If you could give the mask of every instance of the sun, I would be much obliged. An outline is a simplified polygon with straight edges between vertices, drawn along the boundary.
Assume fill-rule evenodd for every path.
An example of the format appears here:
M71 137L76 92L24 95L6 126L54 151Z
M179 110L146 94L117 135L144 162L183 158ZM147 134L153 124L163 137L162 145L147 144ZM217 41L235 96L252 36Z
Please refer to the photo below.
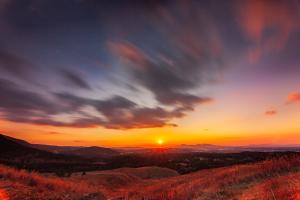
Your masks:
M164 140L162 139L158 139L157 142L158 145L162 145L164 142Z

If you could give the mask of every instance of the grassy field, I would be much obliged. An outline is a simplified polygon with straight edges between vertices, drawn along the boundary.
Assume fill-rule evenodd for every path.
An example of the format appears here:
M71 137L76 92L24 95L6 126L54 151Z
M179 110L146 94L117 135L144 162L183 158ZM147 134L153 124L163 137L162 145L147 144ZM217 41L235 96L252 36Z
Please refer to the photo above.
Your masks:
M63 200L116 199L138 200L142 199L165 200L180 200L184 199L207 200L223 200L227 199L256 200L291 200L300 199L300 157L282 157L253 164L235 165L235 166L204 170L184 175L178 175L174 171L162 168L150 167L135 169L131 168L88 173L85 175L76 174L68 178L61 178L49 176L45 176L37 173L18 170L5 166L0 166L0 199L25 200L40 200L44 199L49 200L59 199Z

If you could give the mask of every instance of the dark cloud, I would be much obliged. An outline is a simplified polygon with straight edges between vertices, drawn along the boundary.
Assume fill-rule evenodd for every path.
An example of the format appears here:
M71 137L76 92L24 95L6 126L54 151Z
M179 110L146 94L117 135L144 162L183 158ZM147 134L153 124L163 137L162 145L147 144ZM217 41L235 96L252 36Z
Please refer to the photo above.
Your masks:
M177 126L174 124L168 122L173 118L176 117L172 112L170 112L158 107L159 108L136 108L128 110L123 110L123 111L122 115L112 115L108 116L109 121L105 125L107 128L120 129L143 128L159 127L168 126Z
M267 116L273 116L278 114L277 110L273 109L265 111L264 115L265 114Z
M89 99L79 97L69 94L64 93L54 94L62 100L73 106L73 110L83 106L91 106L93 107L102 114L104 118L98 122L98 124L107 128L116 129L146 128L154 127L173 126L177 126L169 121L175 118L179 118L185 116L186 109L178 108L170 111L160 107L152 108L142 107L131 101L123 97L119 96L114 96L105 100L101 100Z
M93 117L88 117L84 116L69 123L63 122L58 121L53 119L52 116L65 113L76 112L80 111L78 106L76 111L72 105L65 104L64 102L50 100L43 96L37 93L25 90L18 85L10 81L0 79L0 111L2 118L10 121L43 125L60 126L83 127L92 127L97 126L102 121L97 118Z
M15 76L22 79L28 79L29 77L29 71L32 71L33 64L28 61L25 59L6 51L2 49L0 49L0 71L8 73L13 76Z
M108 100L100 101L102 100L94 101L95 106L98 110L107 114L113 109L130 109L136 106L137 105L133 102L121 96L114 96Z
M42 111L47 114L56 113L58 109L51 103L45 99L45 98L38 94L33 92L24 90L24 89L12 82L6 80L0 79L0 107L1 109L6 111L7 112L14 112L14 111L22 113L29 113L35 111Z
M179 118L185 116L185 112L190 109L187 107L181 107L169 110L159 107L150 108L146 107L142 107L135 103L121 96L116 96L103 100L99 100L80 97L66 93L53 93L51 99L49 99L37 93L21 89L19 85L17 85L12 82L4 80L0 80L0 108L1 118L15 122L64 127L73 127L78 128L95 127L100 126L112 129L120 129L143 128L170 126L177 126L169 121L175 118ZM86 106L94 107L102 116L102 117L91 116L89 113L85 113L80 109ZM68 121L60 121L54 117L61 114L80 115L77 117ZM202 100L203 103L208 100Z
M68 83L75 87L83 89L91 89L91 87L88 83L88 82L83 79L80 75L73 71L64 69L62 71L61 69L61 74Z
M68 108L67 110L64 111L71 110L77 110L81 107L83 106L91 103L90 100L67 93L53 93L54 96L59 99L59 101L63 102Z
M83 118L74 120L71 122L63 122L51 119L49 116L40 116L37 118L31 118L24 116L17 116L15 115L13 116L5 118L10 121L23 123L27 123L39 125L43 125L60 127L64 127L81 128L91 128L99 126L101 126L102 120L96 117Z

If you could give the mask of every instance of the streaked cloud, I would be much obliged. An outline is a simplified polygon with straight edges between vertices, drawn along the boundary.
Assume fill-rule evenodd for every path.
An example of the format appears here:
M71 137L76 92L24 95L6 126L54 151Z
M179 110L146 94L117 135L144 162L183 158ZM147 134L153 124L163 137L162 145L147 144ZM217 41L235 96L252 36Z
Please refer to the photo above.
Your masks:
M196 105L202 103L211 102L213 98L207 97L203 97L187 92L190 90L194 89L198 86L200 78L205 80L205 76L210 70L209 66L205 67L191 58L191 60L183 58L179 61L176 57L169 57L172 61L172 65L168 62L160 57L152 58L144 53L142 50L132 44L126 43L114 43L112 51L118 55L121 59L126 61L127 69L129 73L133 76L136 83L146 88L152 92L159 104L176 107L176 109L185 110L193 110ZM205 75L200 77L200 76L203 72ZM166 54L165 57L168 57Z
M295 103L300 102L300 92L293 92L289 94L287 98L287 103Z
M299 9L299 2L295 1L290 1L282 0L272 1L250 0L245 1L239 1L237 5L238 20L243 31L252 43L252 46L249 50L249 58L251 62L257 62L262 55L266 55L272 52L282 50L280 49L284 48L292 32L300 28L299 16L300 18Z
M65 93L53 93L51 97L46 97L40 94L30 91L23 90L20 86L12 82L5 80L0 80L0 93L1 103L0 101L1 118L10 121L22 123L27 123L39 125L45 125L61 127L70 127L77 128L96 127L100 126L111 129L121 129L144 128L170 126L177 126L169 121L175 118L180 118L184 116L187 108L183 107L176 108L172 110L168 110L161 107L149 108L140 106L128 99L121 96L114 96L104 100L100 100L80 97ZM81 109L86 106L93 107L102 117L93 115ZM55 117L61 114L65 114L70 119L66 121L58 120ZM202 100L203 104L209 100Z
M30 74L33 70L33 64L24 58L23 58L12 53L4 50L5 49L0 49L0 73L2 70L2 73L7 73L12 76L15 76L22 79L30 79Z
M159 127L168 126L176 126L176 124L170 122L171 119L184 117L186 110L182 108L176 108L172 110L168 110L161 107L147 108L149 107L142 107L131 101L123 97L119 96L115 96L105 100L99 100L83 98L79 97L69 94L65 94L60 93L55 95L68 105L72 105L72 110L76 110L81 107L86 106L92 106L99 112L103 115L103 118L99 121L97 125L112 129L120 129L143 128ZM205 104L205 101L201 102Z
M74 71L69 70L65 69L62 69L60 72L62 76L65 80L65 82L71 85L72 86L83 89L91 89L91 87L87 81L82 78L79 74Z

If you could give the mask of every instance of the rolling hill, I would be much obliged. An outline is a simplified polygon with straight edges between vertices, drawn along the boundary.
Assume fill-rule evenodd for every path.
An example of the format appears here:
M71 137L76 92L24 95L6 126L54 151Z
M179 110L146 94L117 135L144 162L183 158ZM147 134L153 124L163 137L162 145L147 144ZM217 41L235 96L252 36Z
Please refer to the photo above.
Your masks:
M77 146L59 146L53 145L37 144L29 144L33 147L41 150L50 152L55 153L62 153L75 150L83 147Z
M41 150L36 148L28 142L10 137L0 134L0 145L1 149L0 154L0 163L26 169L33 170L37 170L43 172L50 172L65 171L92 170L99 169L98 165L87 159L76 156L71 155L69 156L50 152Z
M71 179L75 181L83 181L88 183L92 185L100 185L104 186L108 188L123 188L124 186L128 186L132 184L135 184L139 182L143 182L145 180L163 179L165 178L174 177L180 175L176 171L171 169L153 166L149 167L131 168L122 168L110 170L96 171L92 172L88 172L83 176L79 173L72 175Z
M27 150L24 151L25 154L29 148L30 149L33 150L33 149L37 152L51 152L49 153L68 155L77 156L85 158L105 158L118 155L121 153L117 150L116 150L109 148L94 146L89 147L75 146L58 146L52 145L36 144L32 144L24 140L19 139L0 134L0 138L1 137L3 141L2 142L6 141L6 147L11 146L12 150L17 144L17 149L21 148L26 148ZM8 143L9 140L9 145Z
M46 177L36 173L31 173L24 171L17 170L4 166L0 166L0 188L8 188L10 189L0 191L13 199L25 199L29 196L34 196L36 200L47 200L51 199L64 200L79 200L106 199L117 200L121 199L140 200L144 199L155 200L181 200L185 199L194 200L280 200L296 200L300 199L300 156L284 156L252 164L248 164L212 169L204 170L184 175L179 175L157 179L150 177L140 176L140 170L147 174L153 170L152 168L132 169L122 169L107 171L101 171L83 175L63 179L54 177ZM155 169L162 173L161 169Z
M124 196L129 199L151 199L178 200L183 199L206 200L231 200L235 199L240 200L269 200L273 199L288 200L294 200L299 199L300 189L300 158L291 156L292 157L282 157L253 164L240 165L199 171L190 174L159 180L151 180L142 184L135 184L126 188L126 192L120 192L119 196ZM138 190L141 186L144 190Z
M25 141L13 138L3 135L0 134L0 144L1 148L0 157L3 158L17 158L30 155L34 155L38 157L42 157L43 156L47 157L48 156L52 156L52 154L48 152L42 151L31 147L30 144Z
M82 157L87 158L105 158L119 155L120 154L118 151L108 148L93 146L89 147L83 147L68 151L61 152L64 154L69 155L73 155Z

